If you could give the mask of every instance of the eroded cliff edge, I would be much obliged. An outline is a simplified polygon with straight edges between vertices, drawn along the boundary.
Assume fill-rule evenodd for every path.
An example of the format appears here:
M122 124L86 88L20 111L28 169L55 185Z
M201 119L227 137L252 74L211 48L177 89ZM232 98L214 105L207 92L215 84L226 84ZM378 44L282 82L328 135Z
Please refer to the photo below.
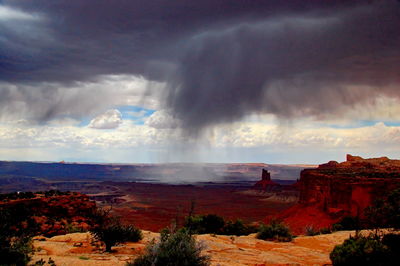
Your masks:
M357 156L347 155L346 161L340 163L333 161L320 165L314 169L306 169L301 172L298 184L300 191L300 196L299 203L278 216L292 227L292 229L298 233L304 232L304 228L308 226L312 226L316 228L328 227L342 217L349 215L363 218L365 208L371 205L375 199L385 197L391 191L400 187L400 160L393 160L386 157L366 159Z

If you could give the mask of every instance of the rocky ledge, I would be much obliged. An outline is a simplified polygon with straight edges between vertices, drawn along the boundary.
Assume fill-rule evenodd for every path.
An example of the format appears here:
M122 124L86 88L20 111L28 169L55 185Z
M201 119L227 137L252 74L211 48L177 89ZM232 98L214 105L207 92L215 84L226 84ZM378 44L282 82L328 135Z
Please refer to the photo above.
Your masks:
M312 236L300 236L296 238L291 242L275 242L259 240L254 235L235 237L237 236L205 235L199 235L195 238L205 247L204 254L211 256L211 265L225 265L229 266L250 265L325 265L330 263L329 255L335 245L340 244L351 235L355 233L351 231L344 231L331 234ZM58 236L50 238L36 237L34 243L35 248L38 250L33 257L33 262L42 259L47 261L50 256L57 265L125 265L127 261L131 261L142 252L146 244L152 240L158 238L159 234L146 231L143 232L144 238L138 243L128 243L122 244L113 248L113 253L105 253L91 244L92 240L90 233L77 233Z

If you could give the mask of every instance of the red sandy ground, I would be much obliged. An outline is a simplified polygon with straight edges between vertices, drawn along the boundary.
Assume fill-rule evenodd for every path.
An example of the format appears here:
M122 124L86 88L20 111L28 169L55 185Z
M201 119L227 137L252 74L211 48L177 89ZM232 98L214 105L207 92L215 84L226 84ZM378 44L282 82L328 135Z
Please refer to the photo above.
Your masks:
M195 214L216 214L222 216L226 219L241 219L246 222L259 222L264 220L266 216L276 214L292 206L294 203L282 203L262 201L264 197L260 196L238 194L237 192L244 189L231 186L216 187L180 186L168 185L128 183L121 184L114 183L121 193L127 195L122 198L128 201L113 205L113 212L118 215L126 222L132 223L142 229L156 232L165 227L170 225L172 220L177 219L178 223L182 224L185 216L189 213L192 200L194 203L194 208Z

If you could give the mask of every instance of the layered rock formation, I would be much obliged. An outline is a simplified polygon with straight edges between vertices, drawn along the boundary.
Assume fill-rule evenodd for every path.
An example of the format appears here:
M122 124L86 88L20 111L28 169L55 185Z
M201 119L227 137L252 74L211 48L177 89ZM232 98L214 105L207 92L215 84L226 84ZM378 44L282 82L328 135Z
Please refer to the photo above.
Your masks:
M326 212L333 215L340 215L344 214L363 217L364 209L370 205L375 198L383 197L390 191L400 186L400 160L391 160L386 157L367 159L356 156L347 155L347 161L340 163L333 161L321 165L316 169L307 169L302 171L299 184L300 188L300 204L317 204Z
M301 172L300 179L298 185L300 192L299 204L281 214L280 218L284 219L295 231L299 232L303 231L305 226L326 227L346 215L349 215L363 218L365 208L371 205L375 199L385 197L391 191L400 187L400 160L392 160L386 157L368 159L364 159L358 156L347 155L347 161L340 163L335 161L331 161L314 169L306 169Z

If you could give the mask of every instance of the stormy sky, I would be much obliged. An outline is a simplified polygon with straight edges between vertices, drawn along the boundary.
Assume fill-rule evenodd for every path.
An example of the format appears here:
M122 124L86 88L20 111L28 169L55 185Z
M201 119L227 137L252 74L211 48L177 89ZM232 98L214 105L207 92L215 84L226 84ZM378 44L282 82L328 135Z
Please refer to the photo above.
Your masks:
M0 1L0 159L34 159L63 158L58 154L66 152L71 160L130 161L196 160L229 161L257 161L280 160L291 162L321 158L311 154L324 153L327 157L342 158L344 153L355 151L365 155L400 155L390 148L399 141L400 111L400 2L395 0L379 1L243 1L221 0L189 1L90 0L84 1L24 0ZM208 147L198 155L187 154L186 148L194 146ZM112 149L115 157L97 157L99 149ZM171 149L184 156L169 158ZM128 139L136 145L126 145ZM52 147L48 152L40 147Z

